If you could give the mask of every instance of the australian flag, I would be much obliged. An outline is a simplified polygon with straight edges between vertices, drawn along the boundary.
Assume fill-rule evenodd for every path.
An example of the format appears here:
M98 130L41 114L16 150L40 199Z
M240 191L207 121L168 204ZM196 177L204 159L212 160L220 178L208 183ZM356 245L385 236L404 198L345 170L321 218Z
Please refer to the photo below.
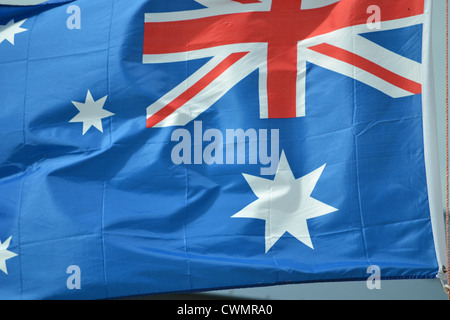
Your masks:
M366 280L370 266L378 266L382 280L443 277L445 248L430 56L431 0L78 0L72 1L6 0L0 4L0 299L93 299L293 283Z

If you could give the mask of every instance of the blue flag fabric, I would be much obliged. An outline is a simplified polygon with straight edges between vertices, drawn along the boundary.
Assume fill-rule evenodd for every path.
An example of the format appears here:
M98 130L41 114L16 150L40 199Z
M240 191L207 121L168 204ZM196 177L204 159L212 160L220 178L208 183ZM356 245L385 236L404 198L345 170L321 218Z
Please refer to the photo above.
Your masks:
M290 92L277 89L277 81L293 74L291 68L278 79L276 73L284 68L272 61L270 38L266 47L254 44L244 36L229 40L220 29L239 25L239 19L250 12L272 12L281 1L216 1L216 5L198 0L99 0L51 1L45 5L21 7L0 5L0 299L97 299L138 295L305 282L367 280L369 266L379 266L382 279L436 278L442 274L442 214L432 123L433 107L427 73L429 69L429 2L412 0L378 1L394 12L377 28L376 21L369 22L368 1L318 1L314 7L309 1L284 1L285 5L296 3L302 12L318 12L328 21L348 8L349 25L338 26L341 37L326 38L330 30L296 39L299 60L294 62L297 90L293 112L281 102ZM213 23L205 35L189 33L206 23ZM365 46L346 47L346 37ZM379 59L370 55L364 48L376 48ZM405 66L398 72L393 65ZM244 48L241 41L253 44Z

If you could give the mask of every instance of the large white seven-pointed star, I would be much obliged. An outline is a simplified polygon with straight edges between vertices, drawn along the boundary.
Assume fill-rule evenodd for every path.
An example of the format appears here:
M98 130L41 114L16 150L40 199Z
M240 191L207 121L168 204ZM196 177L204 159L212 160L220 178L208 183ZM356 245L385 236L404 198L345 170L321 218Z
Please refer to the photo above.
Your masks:
M7 274L6 261L7 260L16 256L18 255L6 249L8 249L12 237L10 237L2 244L0 239L0 270Z
M77 115L68 122L83 122L83 136L88 130L92 125L100 131L103 132L102 119L113 115L115 114L103 109L107 96L95 101L94 100L89 90L88 90L85 102L83 103L71 101L79 111Z
M243 174L248 183L258 199L231 217L244 218L252 218L265 220L265 252L267 253L283 234L287 232L309 247L314 249L308 229L307 220L313 218L337 211L337 209L323 203L311 197L311 194L317 183L325 167L325 165L303 177L295 179L283 151L274 180Z
M21 28L21 25L27 20L25 19L20 21L16 23L14 23L14 19L9 21L6 25L0 25L0 44L5 40L9 41L12 45L14 45L14 41L15 35L22 32L27 31L27 29Z

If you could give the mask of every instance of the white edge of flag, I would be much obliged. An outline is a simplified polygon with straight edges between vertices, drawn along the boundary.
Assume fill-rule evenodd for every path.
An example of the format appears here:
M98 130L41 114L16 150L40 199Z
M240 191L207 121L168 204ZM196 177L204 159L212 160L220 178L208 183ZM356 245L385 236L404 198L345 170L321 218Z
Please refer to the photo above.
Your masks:
M0 0L0 5L6 5L25 6L31 6L43 3L47 1L48 0Z
M431 0L425 0L425 6L423 30L422 71L422 91L422 102L424 141L424 149L425 163L431 220L437 261L439 265L438 278L445 279L443 268L446 264L446 249L445 222L444 220L439 157L438 140L436 111L433 72L433 65L431 47L431 19L432 5Z

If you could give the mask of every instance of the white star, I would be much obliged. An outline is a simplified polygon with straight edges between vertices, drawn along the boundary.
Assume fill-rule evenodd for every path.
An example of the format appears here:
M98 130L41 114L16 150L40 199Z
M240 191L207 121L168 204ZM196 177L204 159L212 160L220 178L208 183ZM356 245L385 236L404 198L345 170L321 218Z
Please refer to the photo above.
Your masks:
M0 270L2 271L6 274L8 274L6 266L6 260L7 260L16 256L18 255L14 253L7 250L8 248L12 237L10 237L2 244L0 239Z
M95 101L94 100L89 90L88 90L85 102L83 103L71 101L80 112L73 118L69 122L83 122L83 136L88 130L92 125L100 131L103 132L102 119L113 115L115 114L103 109L107 96Z
M9 41L12 45L14 45L14 41L15 35L22 32L27 31L27 29L21 28L21 25L27 20L25 19L20 21L16 23L14 23L14 19L12 19L5 25L0 25L0 44L5 40Z
M285 232L288 232L300 241L314 250L307 225L307 220L313 218L337 211L338 210L321 202L311 197L311 194L317 183L325 167L325 165L305 176L295 180L283 150L274 180L270 180L263 178L243 174L248 183L258 199L231 217L260 219L265 220L265 252L267 253L271 248Z

